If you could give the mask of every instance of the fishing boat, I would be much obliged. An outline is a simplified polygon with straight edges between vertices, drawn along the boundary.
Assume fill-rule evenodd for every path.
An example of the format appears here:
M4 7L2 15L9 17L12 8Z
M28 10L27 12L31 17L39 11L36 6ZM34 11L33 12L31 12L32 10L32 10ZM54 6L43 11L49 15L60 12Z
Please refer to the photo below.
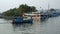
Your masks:
M13 24L24 24L28 23L29 24L33 24L33 19L27 19L19 18L15 18L12 23Z

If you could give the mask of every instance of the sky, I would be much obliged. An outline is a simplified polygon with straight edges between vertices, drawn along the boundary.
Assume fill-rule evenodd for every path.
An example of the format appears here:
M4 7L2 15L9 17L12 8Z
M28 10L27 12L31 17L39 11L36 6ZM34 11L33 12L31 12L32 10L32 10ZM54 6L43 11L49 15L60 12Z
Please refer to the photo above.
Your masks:
M29 6L35 6L38 10L43 9L48 9L48 4L50 8L60 9L60 3L59 5L60 1L60 0L0 0L0 13L1 13L10 9L17 8L22 4L27 4ZM40 9L40 7L41 7L41 8Z

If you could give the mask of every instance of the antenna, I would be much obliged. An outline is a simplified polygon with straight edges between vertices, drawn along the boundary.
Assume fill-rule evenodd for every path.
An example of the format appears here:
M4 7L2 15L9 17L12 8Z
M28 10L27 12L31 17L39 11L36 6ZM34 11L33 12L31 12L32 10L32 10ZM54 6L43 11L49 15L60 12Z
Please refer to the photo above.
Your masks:
M48 11L50 8L50 6L48 2Z

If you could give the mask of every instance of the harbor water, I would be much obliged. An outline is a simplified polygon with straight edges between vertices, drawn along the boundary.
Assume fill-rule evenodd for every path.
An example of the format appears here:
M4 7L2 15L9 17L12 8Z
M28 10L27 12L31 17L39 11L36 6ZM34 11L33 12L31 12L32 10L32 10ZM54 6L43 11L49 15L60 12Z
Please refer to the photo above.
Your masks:
M0 18L0 34L60 34L60 16L58 17L53 17L41 22L40 20L38 21L39 20L34 20L32 25L30 24L17 25L12 25L11 22L12 24L12 20L8 20Z

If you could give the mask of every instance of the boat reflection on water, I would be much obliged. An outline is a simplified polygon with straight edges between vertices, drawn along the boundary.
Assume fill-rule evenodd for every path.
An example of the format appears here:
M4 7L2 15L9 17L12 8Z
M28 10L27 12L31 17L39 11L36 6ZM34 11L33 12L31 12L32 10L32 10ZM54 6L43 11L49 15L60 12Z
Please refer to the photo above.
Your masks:
M33 24L29 24L25 23L27 24L12 24L14 32L15 31L24 31L28 29L30 29Z

